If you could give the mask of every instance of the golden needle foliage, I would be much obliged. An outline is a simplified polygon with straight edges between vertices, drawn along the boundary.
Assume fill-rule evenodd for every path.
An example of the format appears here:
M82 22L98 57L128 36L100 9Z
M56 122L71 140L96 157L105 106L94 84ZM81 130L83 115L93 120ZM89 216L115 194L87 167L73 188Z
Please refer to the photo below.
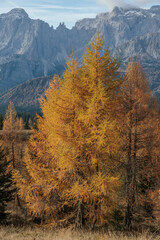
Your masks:
M134 63L130 63L127 68L124 80L121 86L121 93L122 97L120 103L121 103L120 120L122 128L121 129L121 136L123 140L123 144L121 161L125 164L123 166L125 170L125 196L126 206L125 223L127 228L130 228L133 222L137 221L148 220L148 223L153 217L153 203L151 199L152 192L156 190L158 180L160 176L159 162L160 146L160 126L158 108L158 104L156 98L152 96L147 79L139 62Z
M32 214L41 218L41 220L64 225L73 224L78 227L82 227L82 225L87 225L93 228L95 224L99 225L103 225L107 223L115 206L117 197L117 191L120 185L119 177L116 171L116 163L114 160L119 149L120 141L117 126L117 120L113 117L117 101L117 91L121 81L117 75L118 65L116 60L111 58L108 51L103 52L103 44L102 39L98 36L91 44L91 48L87 48L87 52L83 59L82 66L79 66L76 58L72 55L68 61L67 66L62 78L55 77L46 93L46 97L41 100L41 105L43 116L38 118L38 129L30 139L24 160L26 167L26 172L21 176L17 171L15 174L20 195L25 201L29 210Z
M118 70L119 66L116 59L111 58L108 50L104 51L102 40L98 35L87 49L80 66L73 54L68 60L66 69L62 77L55 76L44 98L40 100L43 116L38 118L37 127L29 141L25 156L23 160L25 167L24 171L20 173L16 170L14 175L21 198L26 202L28 212L34 216L40 218L41 222L64 226L73 225L77 227L86 226L92 228L108 224L114 210L123 203L125 208L125 225L129 229L134 221L150 220L153 216L153 204L152 197L158 185L159 172L160 139L158 106L156 98L152 97L147 80L139 63L129 64L123 82L118 76ZM118 199L118 194L122 196Z
M17 116L17 113L14 106L13 102L10 102L8 108L6 112L4 121L3 125L2 142L8 161L10 161L10 169L12 170L17 167L18 167L20 162L23 149L22 142L22 130L24 129L23 125L23 121L21 117L20 120Z

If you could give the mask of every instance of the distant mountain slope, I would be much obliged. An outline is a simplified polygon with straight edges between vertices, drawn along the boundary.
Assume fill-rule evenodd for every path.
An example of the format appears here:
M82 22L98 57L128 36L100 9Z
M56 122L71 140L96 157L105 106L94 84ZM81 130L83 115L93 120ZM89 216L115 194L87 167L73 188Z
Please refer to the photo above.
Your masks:
M41 77L29 80L10 89L2 93L0 93L0 112L1 114L5 114L5 113L10 101L12 101L14 104L18 112L29 112L33 114L34 114L41 111L39 101L40 97L45 96L45 92L48 87L49 87L49 83L52 79L53 77L51 76L47 76L49 77ZM154 92L158 97L159 101L160 99L160 85L158 81L156 85L156 82L154 86ZM158 71L157 74L157 79L160 79L160 71ZM154 77L156 72L153 72ZM124 72L121 73L124 74Z
M23 90L18 86L18 90L14 87L28 80L43 76L53 75L55 73L62 73L67 58L73 51L80 61L87 47L97 31L103 36L105 48L109 48L112 55L116 56L121 63L121 70L124 71L129 60L140 59L148 77L153 91L160 95L160 6L154 6L149 9L142 9L138 8L126 9L115 7L112 12L98 14L96 18L90 19L85 19L78 21L72 29L67 29L64 24L61 24L55 29L44 22L40 20L33 20L29 18L26 12L22 9L13 9L8 13L0 15L0 89L2 102L8 101L8 96L12 96L19 105L18 95L23 102L26 101L25 106L29 106L29 102L31 103L34 97L30 94L31 88L27 82ZM35 88L35 92L39 93L35 98L42 92ZM36 80L38 84L41 78ZM8 89L10 89L8 92L2 93ZM28 99L32 96L32 100Z
M53 77L51 76L47 76L49 77L34 78L36 79L29 80L15 87L10 89L7 91L0 94L0 113L5 113L5 109L7 108L10 101L12 101L13 102L15 106L17 111L26 111L35 112L40 111L39 100L40 97L45 95L44 94L45 90L49 87L49 82Z

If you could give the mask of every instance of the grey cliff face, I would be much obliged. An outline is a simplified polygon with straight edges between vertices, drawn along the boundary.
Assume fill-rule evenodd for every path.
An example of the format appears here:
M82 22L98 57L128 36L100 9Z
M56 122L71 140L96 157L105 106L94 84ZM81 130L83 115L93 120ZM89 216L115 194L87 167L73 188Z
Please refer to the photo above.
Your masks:
M49 72L54 70L54 64L53 60L54 56L52 51L50 50L50 46L52 46L53 39L53 35L50 28L48 24L40 20L35 21L30 19L27 14L23 9L14 9L7 14L0 15L0 80L1 90L9 87L17 85L19 83L32 78L36 76L41 76L45 75Z
M71 53L72 49L77 49L77 55L82 55L84 50L84 45L88 44L92 35L85 30L79 31L75 28L72 30L67 29L64 24L60 24L58 28L55 30L46 23L40 20L33 20L29 18L26 12L22 9L12 9L9 13L0 15L0 90L1 92L20 83L33 78L37 77L50 75L57 72L61 72L68 57Z
M155 6L148 10L137 8L138 9L131 8L133 9L124 9L116 7L115 7L111 13L104 13L100 14L94 19L85 19L76 23L76 27L80 30L83 28L88 29L98 29L98 30L103 36L105 41L105 45L107 45L112 51L117 47L122 44L126 41L145 35L148 33L152 33L156 32L160 30L160 6Z
M160 80L158 79L160 71L160 6L154 6L147 10L138 8L126 9L115 7L112 12L98 14L96 18L90 19L85 19L78 21L72 29L67 29L64 24L60 24L57 29L54 29L44 22L40 20L33 20L29 18L27 13L22 9L12 9L9 13L0 15L0 92L15 86L30 79L45 76L52 75L55 73L61 73L64 68L65 63L69 55L74 51L76 56L80 59L84 53L87 45L89 45L90 41L94 36L97 31L103 36L104 40L105 48L109 48L112 54L118 58L122 64L123 71L124 70L128 60L137 58L141 60L144 67L147 71L147 76L150 78L152 87L157 89L160 84Z

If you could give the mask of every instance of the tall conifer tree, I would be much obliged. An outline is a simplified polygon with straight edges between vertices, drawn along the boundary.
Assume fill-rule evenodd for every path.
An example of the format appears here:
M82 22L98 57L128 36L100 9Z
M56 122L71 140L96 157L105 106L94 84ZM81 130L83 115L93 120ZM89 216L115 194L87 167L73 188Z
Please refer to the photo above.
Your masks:
M17 113L14 106L13 102L10 102L7 110L5 116L3 125L2 140L4 147L5 152L7 156L7 158L10 163L10 169L12 170L18 166L19 164L20 156L19 152L21 152L22 144L22 140L21 131L24 129L23 122L22 118L19 119L17 116Z
M126 205L125 224L128 229L131 228L136 219L141 219L145 220L153 217L153 209L152 202L150 198L151 194L154 190L157 182L159 171L159 148L160 144L159 139L159 118L156 100L152 96L147 79L139 62L134 63L129 63L124 80L121 86L121 92L122 96L121 101L121 110L120 117L122 129L121 129L123 144L123 149L121 157L125 167L125 179Z
M6 211L7 203L13 199L13 195L15 191L13 187L12 179L11 176L11 172L8 172L7 170L8 164L5 159L4 154L0 146L0 224L6 222L8 215Z
M102 225L106 224L113 210L117 194L117 189L120 184L118 176L114 174L114 168L111 156L115 155L119 148L119 139L116 120L113 117L111 106L115 107L116 99L116 93L121 81L117 77L118 64L116 60L111 58L108 51L102 52L103 43L101 38L97 37L91 44L91 48L88 48L81 67L78 64L77 59L73 56L68 60L66 69L62 79L56 77L52 83L46 93L46 98L42 99L41 104L43 116L38 118L38 129L32 137L28 145L28 150L24 159L27 171L22 177L16 174L17 184L20 190L19 193L26 202L30 212L45 219L50 218L57 223L65 224L73 224L78 227L82 227L84 224L93 228L95 224Z
M2 142L5 154L8 164L8 170L12 171L13 170L22 168L22 158L25 146L24 145L22 133L23 128L24 130L23 122L22 118L19 119L16 112L13 102L10 102L7 110L5 116L3 125L2 138ZM20 201L18 195L14 195L17 197L15 198L17 206L21 206Z

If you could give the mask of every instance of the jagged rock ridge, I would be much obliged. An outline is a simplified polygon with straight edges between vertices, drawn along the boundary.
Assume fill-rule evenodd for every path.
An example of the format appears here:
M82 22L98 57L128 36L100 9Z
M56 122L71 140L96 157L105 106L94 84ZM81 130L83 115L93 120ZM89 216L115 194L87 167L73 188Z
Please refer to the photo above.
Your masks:
M64 24L61 24L55 29L44 22L40 20L33 20L29 18L27 13L22 9L12 9L9 13L0 15L0 92L15 86L29 79L36 78L42 76L52 75L55 73L60 73L63 71L66 59L74 49L75 55L80 59L84 53L86 47L97 31L103 36L104 40L105 48L108 47L113 55L115 55L120 60L122 69L123 71L130 58L134 60L136 58L140 59L150 81L152 89L158 94L160 91L160 36L160 6L154 6L149 9L142 9L138 8L126 9L115 7L112 12L98 14L96 18L92 19L85 19L78 21L72 29L67 29Z

